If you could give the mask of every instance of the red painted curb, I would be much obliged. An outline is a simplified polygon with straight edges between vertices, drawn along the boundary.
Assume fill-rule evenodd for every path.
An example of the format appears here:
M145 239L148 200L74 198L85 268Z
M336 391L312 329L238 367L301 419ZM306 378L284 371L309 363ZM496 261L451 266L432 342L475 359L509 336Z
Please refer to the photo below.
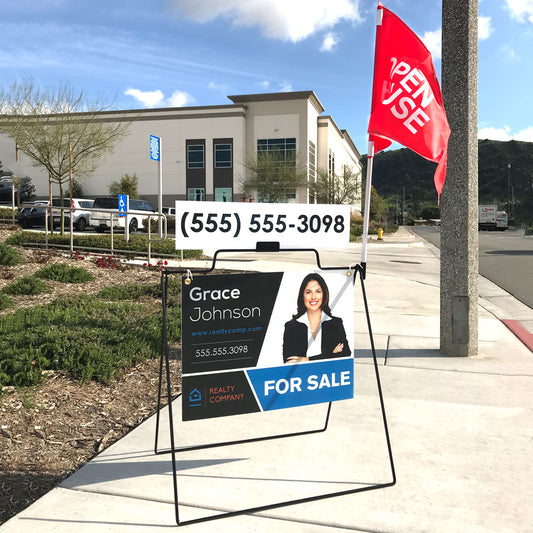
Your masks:
M529 332L519 321L515 320L502 320L502 323L533 353L533 333Z

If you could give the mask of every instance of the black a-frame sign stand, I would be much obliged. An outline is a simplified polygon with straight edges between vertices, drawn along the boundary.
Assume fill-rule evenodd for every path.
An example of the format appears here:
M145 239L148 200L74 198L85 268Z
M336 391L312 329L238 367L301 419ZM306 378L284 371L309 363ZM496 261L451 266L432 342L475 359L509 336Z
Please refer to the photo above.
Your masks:
M178 526L187 525L240 515L253 513L340 496L380 489L395 485L396 477L383 396L367 300L364 282L365 276L365 268L359 264L349 267L325 267L321 265L318 252L313 249L281 249L268 243L266 247L259 242L257 248L253 250L219 250L215 253L211 267L207 269L178 269L168 268L162 271L161 280L163 317L162 334L162 347L160 361L160 366L154 452L156 455L165 454L171 454L175 513L176 522ZM173 397L171 390L170 362L167 331L167 301L169 276L176 275L206 274L214 270L218 255L225 252L275 252L284 251L315 252L318 268L322 270L351 270L354 274L354 284L356 275L359 274L372 353L377 388L380 404L384 432L386 440L392 481L352 489L328 493L292 500L232 511L185 521L179 519L179 501L176 458L177 454L188 451L298 436L326 431L329 421L332 404L328 405L325 421L320 428L300 432L263 436L249 439L181 447L176 447L174 429L172 403L179 395ZM159 432L163 397L166 397L169 421L170 447L165 449L159 449ZM163 382L166 382L166 391L163 391Z

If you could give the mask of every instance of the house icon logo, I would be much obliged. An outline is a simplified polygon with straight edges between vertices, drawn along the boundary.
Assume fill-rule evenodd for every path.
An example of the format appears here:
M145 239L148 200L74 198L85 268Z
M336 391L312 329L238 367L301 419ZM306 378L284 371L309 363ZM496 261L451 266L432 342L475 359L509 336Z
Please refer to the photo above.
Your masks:
M192 390L191 390L189 394L188 406L191 407L197 407L202 406L202 396L201 392L197 389L196 388Z

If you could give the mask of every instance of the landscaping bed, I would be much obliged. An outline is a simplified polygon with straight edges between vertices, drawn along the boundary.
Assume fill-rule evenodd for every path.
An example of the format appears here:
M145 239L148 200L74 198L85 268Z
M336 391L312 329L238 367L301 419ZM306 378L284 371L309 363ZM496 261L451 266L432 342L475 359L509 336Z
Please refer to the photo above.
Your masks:
M55 486L66 477L155 412L157 406L160 342L161 306L159 290L161 268L135 267L107 255L75 254L14 246L4 247L0 256L15 261L13 265L0 265L0 386L0 493L2 497L0 524L16 514ZM179 351L179 305L176 287L169 311L169 327L173 353ZM171 362L173 394L179 393L180 363L174 358ZM18 240L20 231L14 228L0 228L0 242ZM27 293L40 288L45 292Z

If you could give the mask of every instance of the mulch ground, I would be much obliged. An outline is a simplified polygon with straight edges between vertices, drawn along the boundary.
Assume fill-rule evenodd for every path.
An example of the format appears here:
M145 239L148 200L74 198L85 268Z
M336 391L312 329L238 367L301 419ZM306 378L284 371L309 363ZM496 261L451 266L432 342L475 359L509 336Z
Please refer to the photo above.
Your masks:
M131 369L125 369L123 375L108 385L92 382L81 384L63 372L47 372L42 383L34 387L21 388L3 387L0 393L0 525L46 493L96 455L130 431L156 411L158 398L159 357L142 363ZM95 280L79 286L50 282L51 293L38 297L14 297L16 307L2 312L7 314L18 308L46 303L64 292L80 291L94 294L104 286L122 283L153 283L160 279L160 272L139 268L106 269L99 267L93 259L87 258L83 262L60 253L31 250L21 250L25 258L25 264L14 267L0 267L0 289L18 276L31 275L44 264L62 261L77 266L83 266L95 275ZM180 362L172 359L171 364L172 395L178 394L180 386ZM0 242L19 229L10 227L0 229Z

